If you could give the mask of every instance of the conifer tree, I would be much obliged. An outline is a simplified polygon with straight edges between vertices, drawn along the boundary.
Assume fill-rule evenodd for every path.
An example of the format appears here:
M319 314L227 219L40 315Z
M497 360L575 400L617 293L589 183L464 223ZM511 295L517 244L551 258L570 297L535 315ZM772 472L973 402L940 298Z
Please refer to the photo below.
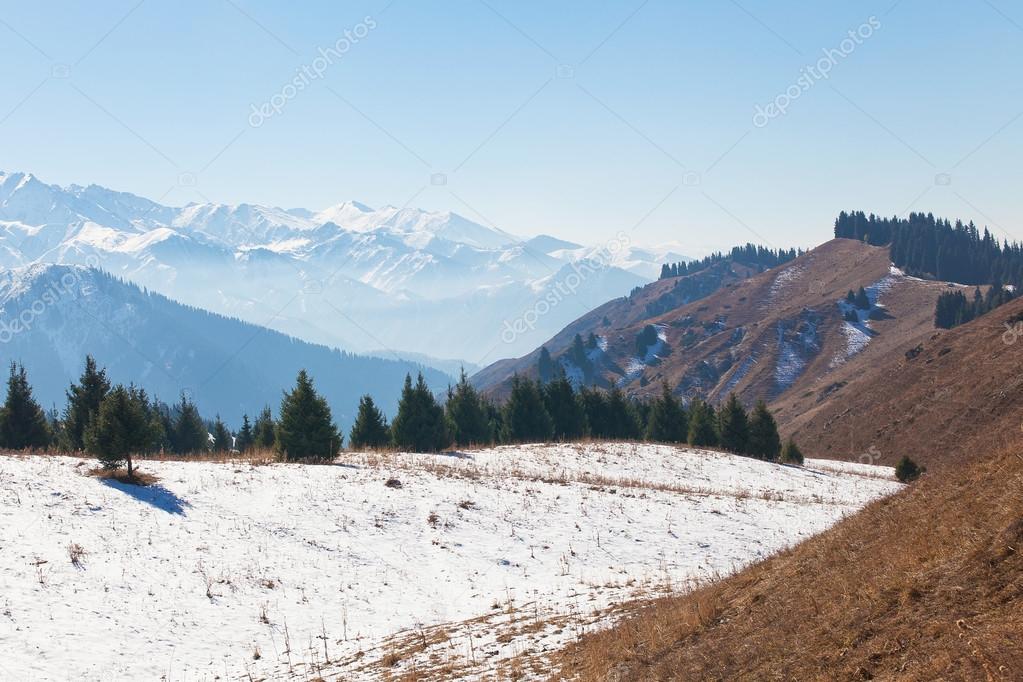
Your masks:
M50 433L45 413L34 398L24 367L11 362L9 375L6 400L0 411L0 447L12 449L41 448L46 447L50 441Z
M276 437L276 424L269 406L265 406L258 416L254 425L254 446L265 449L273 448Z
M584 411L589 434L595 438L602 438L609 437L609 428L610 422L607 395L599 389L583 386L580 390L579 399Z
M555 377L555 370L554 363L546 346L542 346L540 352L538 363L538 374L541 382L546 383Z
M895 468L895 473L898 480L903 483L908 483L913 481L926 471L926 468L918 465L908 456L903 456L897 464Z
M153 439L152 422L147 413L145 396L135 389L117 385L104 398L96 415L91 421L85 437L86 448L107 468L112 469L126 462L129 480L134 477L132 456L136 454L143 454L151 449Z
M745 409L733 392L729 397L725 404L718 412L718 427L720 446L727 451L742 454L746 452L749 435L748 417Z
M872 307L864 288L860 286L855 298L855 306L860 309L864 310L868 310Z
M356 419L351 429L349 437L349 448L356 449L379 448L387 445L390 440L389 428L382 413L375 404L371 396L365 394L360 400Z
M254 441L254 431L248 415L244 413L242 424L236 436L235 446L238 451L244 453L252 448Z
M608 437L624 440L641 438L642 433L638 417L634 408L621 389L615 385L607 395L607 417L608 423L606 429Z
M749 420L749 437L747 445L747 452L752 456L762 460L773 461L777 460L781 451L781 443L775 420L767 408L766 404L761 400L757 404Z
M406 375L397 413L391 425L392 439L395 445L401 449L414 452L436 452L448 446L450 442L443 408L438 404L420 372L416 383L413 387L410 375Z
M652 441L670 443L686 443L688 434L688 422L686 413L679 399L671 393L667 383L663 383L661 396L652 402L646 432L646 438Z
M223 452L230 450L232 446L232 441L231 434L222 420L219 414L217 414L211 432L213 436L212 447L214 451Z
M342 444L342 437L333 421L330 408L325 399L316 392L312 380L304 369L297 374L295 388L283 395L276 432L275 449L287 461L306 460L329 460L337 456Z
M690 445L701 447L711 447L718 444L718 435L716 429L716 421L713 406L699 398L694 398L689 410L689 424L688 441Z
M182 392L181 401L176 407L177 414L174 424L174 434L173 443L175 450L178 454L190 454L202 452L208 448L208 431L195 405Z
M543 442L550 440L553 434L553 422L544 405L541 390L537 383L517 375L512 378L511 394L504 408L504 426L505 430L504 441L510 443Z
M566 441L578 440L586 433L586 418L584 409L563 369L554 380L543 387L543 400L544 406L552 421L552 435L555 440Z
M66 392L67 400L64 416L66 447L71 450L81 450L85 448L84 435L92 417L97 414L101 403L110 389L110 382L106 375L106 370L98 368L95 360L91 355L87 355L85 368L77 385L72 384Z
M459 381L453 389L449 387L445 411L451 432L452 442L461 447L472 445L481 445L493 442L493 435L485 402L483 398L469 381L463 367L460 373Z
M789 438L786 442L782 451L781 457L781 461L789 464L802 465L804 462L804 456L793 439Z

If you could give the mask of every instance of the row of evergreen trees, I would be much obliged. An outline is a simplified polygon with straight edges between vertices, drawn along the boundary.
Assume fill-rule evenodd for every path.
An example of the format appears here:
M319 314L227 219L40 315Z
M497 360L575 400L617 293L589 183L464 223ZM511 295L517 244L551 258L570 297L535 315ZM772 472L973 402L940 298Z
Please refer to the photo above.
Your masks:
M734 246L727 256L720 252L712 254L700 260L663 264L660 274L660 279L690 275L705 269L717 263L728 260L764 270L769 269L790 261L802 254L803 250L791 249L781 249L775 250L762 246L749 243L742 246Z
M947 329L966 323L1013 299L1014 293L999 286L990 287L986 294L982 294L979 288L975 289L971 300L960 290L944 292L939 295L935 311L935 326Z
M456 386L449 387L445 403L440 404L420 374L415 382L407 374L395 418L390 424L369 395L362 397L349 437L349 446L356 449L390 447L417 452L438 451L448 447L506 443L572 441L587 438L641 440L713 447L772 461L783 455L791 462L803 459L792 442L783 451L774 419L762 401L749 414L733 394L718 412L708 403L696 399L687 409L665 384L661 396L648 402L628 399L620 389L575 388L562 371L549 383L514 376L508 400L499 407L474 389L463 370ZM267 407L252 424L246 414L240 429L233 434L219 418L208 424L202 420L194 404L185 397L172 409L133 386L113 385L90 356L79 381L67 390L68 403L61 418L49 418L33 397L24 367L11 364L7 396L0 413L0 447L12 449L43 448L53 445L73 451L89 451L110 467L126 462L131 476L132 456L167 451L191 454L211 450L274 448L284 460L326 460L338 455L344 440L332 419L331 410L305 371L299 371L294 388L283 395L277 421Z
M965 225L960 221L953 223L946 219L937 219L932 214L912 213L905 220L897 217L887 218L861 212L843 212L835 220L834 233L836 237L855 239L879 246L889 245L892 263L911 275L975 285L992 284L1011 284L1018 287L1023 283L1023 245L1015 242L999 244L986 228L981 233L972 222Z

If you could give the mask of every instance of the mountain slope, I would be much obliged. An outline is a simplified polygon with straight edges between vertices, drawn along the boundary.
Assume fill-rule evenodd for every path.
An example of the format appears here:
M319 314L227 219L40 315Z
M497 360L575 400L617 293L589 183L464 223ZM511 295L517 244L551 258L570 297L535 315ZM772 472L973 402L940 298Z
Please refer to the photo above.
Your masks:
M969 323L950 330L931 329L920 342L909 341L885 356L871 356L856 373L842 375L841 381L804 394L793 393L774 403L783 431L810 445L814 455L893 464L905 454L931 467L957 465L979 448L988 449L1018 435L1023 404L1023 380L1018 373L1019 360L1023 347L1023 300L1015 300Z
M191 395L205 416L219 415L236 426L244 413L255 415L265 404L277 409L284 389L290 389L300 368L307 369L333 408L336 422L345 429L353 420L360 395L371 392L385 411L393 416L405 373L416 373L421 366L409 362L363 357L300 341L277 332L186 306L99 272L78 266L38 266L0 273L0 340L3 359L24 362L41 405L63 407L67 385L80 374L86 354L93 354L115 382L133 382L167 402L175 402L183 391ZM423 372L434 389L442 390L451 378L432 370Z
M557 656L561 673L582 680L608 680L608 670L619 680L714 679L887 680L1018 680L1023 670L1023 611L1018 607L1023 593L1023 466L1017 436L1014 447L975 452L968 464L926 477L901 494L878 502L828 531L732 577L687 594L635 608L635 616L617 628L587 636Z
M846 381L870 363L909 344L919 343L932 333L934 302L947 285L908 277L890 267L886 249L851 240L834 239L786 264L761 273L727 260L691 275L660 280L579 318L546 343L548 350L565 365L570 375L581 373L568 351L575 334L596 336L598 343L583 377L605 387L616 385L633 395L653 395L664 381L679 395L720 400L733 391L748 405L759 399L775 401L783 396L825 391L830 384ZM514 372L535 376L538 350L525 357L492 365L475 376L479 386L501 395ZM852 308L844 300L847 292L864 286L871 304L870 311L859 311L855 322L844 320ZM640 353L636 343L648 324L656 329L658 341Z
M598 250L548 238L524 243L513 236L453 213L387 206L376 210L353 201L317 211L246 204L228 205L205 203L176 208L94 185L61 187L45 183L30 174L0 172L0 267L19 267L34 264L71 264L95 266L183 302L261 325L265 324L312 341L358 350L390 348L481 362L488 349L499 348L505 354L522 353L580 314L565 305L536 321L540 335L501 344L502 327L508 315L526 311L536 303L538 291L565 266L594 258ZM578 287L594 306L646 282L665 254L630 246L605 267L608 277L585 278ZM318 296L329 304L311 307L296 299L297 294ZM417 312L422 305L431 311L431 324L422 325ZM472 305L474 294L486 291L479 305Z

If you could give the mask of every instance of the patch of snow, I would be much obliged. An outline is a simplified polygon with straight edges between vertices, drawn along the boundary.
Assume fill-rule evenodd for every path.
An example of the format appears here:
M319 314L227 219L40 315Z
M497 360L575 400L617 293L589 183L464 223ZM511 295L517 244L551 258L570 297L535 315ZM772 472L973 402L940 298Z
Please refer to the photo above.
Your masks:
M820 532L872 500L900 489L897 483L836 470L784 466L718 453L656 445L594 443L582 445L529 445L434 455L344 454L335 466L191 462L140 462L140 469L159 477L159 484L144 488L104 482L86 474L93 462L56 456L0 456L0 640L5 644L0 676L9 679L307 679L315 677L373 680L431 666L432 655L478 679L493 679L497 664L519 654L558 648L584 628L611 625L610 605L732 572ZM382 661L411 632L432 634L424 651L411 650L392 667ZM85 549L78 566L68 558L72 543ZM401 488L384 486L391 477L401 480ZM521 628L525 616L540 626Z

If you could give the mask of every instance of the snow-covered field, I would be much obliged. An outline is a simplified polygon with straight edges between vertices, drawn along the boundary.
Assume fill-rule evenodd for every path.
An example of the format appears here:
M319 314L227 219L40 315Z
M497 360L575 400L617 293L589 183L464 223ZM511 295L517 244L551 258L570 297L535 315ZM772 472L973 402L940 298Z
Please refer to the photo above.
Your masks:
M439 455L343 455L335 466L194 462L143 462L142 469L159 477L159 484L141 489L88 476L93 462L63 457L0 455L0 679L170 679L375 679L412 671L430 677L490 678L500 671L542 678L542 655L591 628L608 626L621 612L619 604L725 574L822 530L872 499L898 490L890 469L810 461L807 469L660 445L598 444L506 447ZM84 551L76 565L70 558L73 544Z

